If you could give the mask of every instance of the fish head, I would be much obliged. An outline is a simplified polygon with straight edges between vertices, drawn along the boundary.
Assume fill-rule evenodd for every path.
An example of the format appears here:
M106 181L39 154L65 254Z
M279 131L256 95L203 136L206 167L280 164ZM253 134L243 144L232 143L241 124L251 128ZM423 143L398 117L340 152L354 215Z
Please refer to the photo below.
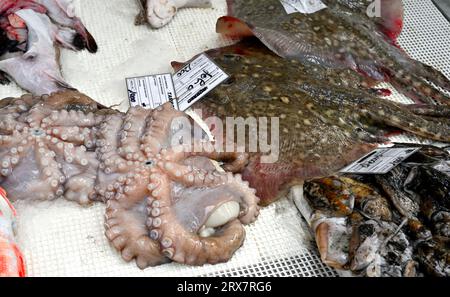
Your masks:
M16 81L22 88L31 92L37 95L49 94L68 89L73 89L64 80L61 73L58 59L60 54L55 47L53 35L54 33L54 28L50 20L46 15L40 14L30 9L26 9L15 12L27 24L28 30L28 36L27 49L25 53L18 52L11 58L0 61L0 70L6 73Z
M32 50L28 51L28 52L6 60L0 61L0 69L14 79L20 87L37 95L50 94L69 89L73 89L70 85L66 83L62 77L58 64L55 60L55 56L50 53L43 53Z
M347 178L335 176L328 177L307 181L304 186L305 195L314 209L330 212L335 216L349 216L353 211L355 203L355 195L352 190L351 184Z

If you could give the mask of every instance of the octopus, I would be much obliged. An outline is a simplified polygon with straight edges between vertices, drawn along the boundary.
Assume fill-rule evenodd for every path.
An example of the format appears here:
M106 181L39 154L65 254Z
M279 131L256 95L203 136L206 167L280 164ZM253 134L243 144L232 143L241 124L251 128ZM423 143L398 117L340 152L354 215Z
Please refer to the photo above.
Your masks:
M403 26L403 5L401 0L380 0L379 11L373 7L374 1L368 0L353 0L323 1L328 7L313 14L287 13L279 0L228 0L228 15L219 19L217 23L217 32L237 38L255 36L276 54L290 60L294 59L305 65L312 65L330 72L337 70L351 70L359 76L355 82L359 88L370 88L380 82L386 82L418 104L432 104L437 102L449 106L450 81L445 75L430 66L410 58L396 43Z
M8 192L8 196L13 202L20 199L53 200L61 197L85 205L96 201L106 203L105 225L107 237L126 261L134 260L141 269L173 261L193 265L213 264L228 261L241 246L245 238L244 224L252 224L259 214L259 198L238 173L247 160L247 154L234 152L229 153L207 150L209 143L201 138L194 138L191 142L178 136L190 134L190 119L183 113L175 110L170 103L153 110L133 107L125 114L102 106L86 96L76 91L68 90L51 95L35 96L27 94L19 98L8 98L0 101L0 185ZM213 160L222 162L226 172L216 166ZM193 149L191 144L196 144L200 149Z
M79 19L74 14L72 1L66 0L7 0L0 3L0 83L5 84L13 80L21 87L27 91L37 95L51 94L71 87L64 79L61 72L59 61L60 46L75 51L86 49L93 54L98 50L95 40Z
M212 7L211 0L137 0L140 7L140 12L137 16L135 22L136 25L140 25L148 23L155 29L164 27L174 18L178 10L182 8L208 8Z
M256 39L247 39L234 45L206 52L222 69L230 75L230 79L192 106L208 124L217 139L236 139L236 135L245 131L246 149L250 156L249 162L242 171L243 178L256 190L263 206L269 204L286 195L291 186L301 184L307 179L329 175L360 158L380 144L387 142L390 134L402 131L421 137L444 142L450 142L450 122L441 112L433 112L441 109L434 105L418 108L408 105L400 104L381 98L374 93L351 88L351 78L355 74L349 71L333 72L324 72L315 66L305 65L296 60L288 60L280 57L265 47ZM227 119L246 119L245 126L223 126ZM254 119L265 119L255 130L248 129ZM274 160L262 159L275 151L279 157ZM274 150L270 152L265 148L271 137ZM249 150L250 141L259 144L256 150ZM185 64L173 63L174 67L178 69ZM273 131L272 138L268 131ZM259 141L254 139L259 136Z

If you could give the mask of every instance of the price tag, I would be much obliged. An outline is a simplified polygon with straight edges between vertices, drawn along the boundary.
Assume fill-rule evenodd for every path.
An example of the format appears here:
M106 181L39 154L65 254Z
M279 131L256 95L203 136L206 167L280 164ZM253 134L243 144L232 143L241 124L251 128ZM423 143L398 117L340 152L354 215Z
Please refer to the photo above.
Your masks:
M416 148L384 148L378 149L370 153L342 170L341 169L341 173L362 174L385 174L389 172L409 157L421 149L419 146L419 148L415 147Z
M198 57L186 65L172 77L175 85L175 90L177 97L180 111L186 111L189 107L202 98L216 87L229 78L229 75L227 74L209 58L206 54L203 54Z
M176 98L176 94L172 76L171 74L160 74L158 75L154 75L130 78L127 78L126 81L130 103L132 107L139 106L150 109L154 109L168 102L171 102L175 109L179 109Z
M287 13L290 14L297 12L308 14L311 14L326 8L327 6L320 0L280 0L282 5L283 5Z

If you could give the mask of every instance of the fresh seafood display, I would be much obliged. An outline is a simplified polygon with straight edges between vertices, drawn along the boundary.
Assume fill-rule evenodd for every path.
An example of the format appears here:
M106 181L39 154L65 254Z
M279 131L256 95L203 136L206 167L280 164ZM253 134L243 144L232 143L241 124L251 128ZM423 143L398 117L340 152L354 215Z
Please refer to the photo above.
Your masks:
M22 254L15 242L14 237L14 230L13 226L16 215L16 211L6 197L6 194L4 190L0 188L0 277L24 277L26 274L25 266Z
M141 25L146 23L150 24L154 28L159 28L163 27L169 23L175 16L178 10L182 8L207 8L212 7L211 0L137 0L140 6L141 10L137 17L135 21L136 25Z
M449 250L450 227L450 176L448 170L450 162L450 155L445 150L425 146L420 150L386 175L334 176L307 181L304 186L304 197L297 201L300 210L314 232L319 251L324 262L332 267L351 271L354 275L373 276L450 276Z
M394 130L401 130L434 140L446 142L450 141L450 125L444 118L439 118L439 113L433 114L437 107L431 105L428 110L422 109L420 115L414 114L416 110L404 105L384 100L370 93L348 87L352 80L346 78L353 73L345 72L328 74L318 71L314 77L314 67L281 58L264 47L256 39L247 39L235 45L206 52L210 57L231 76L230 80L217 88L193 106L208 123L217 139L222 132L210 117L220 118L224 123L226 117L250 119L269 118L267 132L272 130L270 118L279 118L279 158L277 162L269 163L261 162L261 158L266 152L262 153L260 145L257 152L251 152L249 163L242 171L243 176L257 192L262 205L267 205L284 195L290 186L301 183L307 179L331 174L370 151L379 143L386 141L385 135ZM247 132L247 139L258 136L258 131L250 133L246 127L240 129ZM173 63L176 68L181 66L177 63Z
M72 50L79 50L86 49L93 53L97 52L97 44L92 36L74 14L71 1L65 0L1 0L0 5L0 82L7 83L9 76L22 88L36 95L50 94L65 89L71 88L64 80L61 73L59 62L59 45Z
M84 204L94 201L102 201L108 204L105 219L106 235L127 262L135 259L140 268L161 264L172 260L181 263L197 265L227 261L242 244L245 236L243 225L252 223L259 214L258 199L255 193L239 175L234 175L246 162L246 153L223 153L212 150L193 150L190 142L177 137L191 134L189 117L167 104L155 110L132 108L125 114L100 106L89 98L75 91L66 91L47 96L24 95L20 98L3 99L0 103L0 132L1 168L0 185L6 189L12 201L24 199L52 200L61 197ZM210 160L224 161L227 172L219 171ZM194 139L195 144L209 145L204 140Z
M373 1L369 0L357 1L350 0L324 1L329 7L313 14L303 14L299 13L287 14L279 0L227 0L229 12L228 16L220 18L217 24L217 32L235 37L255 36L274 52L284 58L296 60L306 65L313 65L325 71L349 69L360 75L360 87L367 87L379 82L389 82L399 91L418 103L431 104L436 101L446 105L450 105L449 97L445 91L450 91L450 80L442 74L429 66L412 59L397 45L396 40L401 31L403 22L403 5L401 0L381 0L379 17L371 17L367 12Z

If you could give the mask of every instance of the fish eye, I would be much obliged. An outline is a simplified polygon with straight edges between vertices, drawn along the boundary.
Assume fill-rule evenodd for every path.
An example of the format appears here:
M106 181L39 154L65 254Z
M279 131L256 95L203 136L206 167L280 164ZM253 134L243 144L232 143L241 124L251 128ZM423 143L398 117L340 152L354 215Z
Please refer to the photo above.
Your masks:
M150 167L154 165L154 161L150 160L149 160L145 162L145 165Z
M226 60L235 61L239 61L241 60L241 56L233 54L225 54L224 57Z
M36 59L37 55L38 54L33 53L29 53L25 55L24 58L28 61L32 61Z
M231 77L226 80L226 81L221 84L224 86L228 86L232 85L235 81L235 80L234 76L231 76Z

